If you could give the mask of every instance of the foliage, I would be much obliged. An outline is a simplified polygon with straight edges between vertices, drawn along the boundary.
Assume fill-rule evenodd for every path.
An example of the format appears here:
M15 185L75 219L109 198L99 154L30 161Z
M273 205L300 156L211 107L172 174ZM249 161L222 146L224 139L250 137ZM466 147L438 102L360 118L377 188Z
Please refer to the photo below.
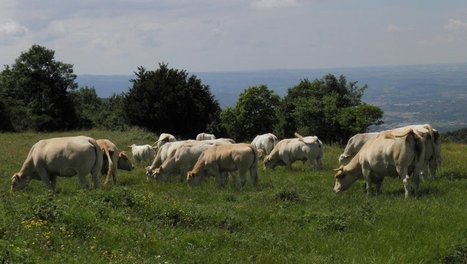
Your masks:
M277 122L276 113L276 109L280 101L280 97L273 91L268 89L266 85L262 85L257 87L250 87L241 93L235 107L231 108L228 108L221 113L221 123L229 136L239 141L250 140L256 135L272 132L275 124Z
M124 105L124 110L128 117L130 124L142 127L157 133L168 132L186 138L192 138L198 133L204 131L217 120L220 112L220 108L218 103L214 98L209 89L209 86L202 84L201 80L194 75L189 76L187 71L168 68L168 65L161 63L156 71L148 71L143 67L138 67L138 72L136 72L136 79L132 80L133 86L125 96Z
M82 191L76 177L57 179L57 193L51 195L41 182L33 179L23 191L13 192L9 190L11 175L19 169L31 146L40 139L60 136L87 135L97 138L109 138L121 149L132 143L152 143L155 134L133 129L124 132L95 130L46 133L0 133L1 151L8 154L0 157L0 263L186 263L302 263L464 263L466 254L466 216L465 193L467 178L463 177L453 181L448 179L451 173L464 174L467 169L465 145L448 143L442 146L443 162L439 170L440 179L421 181L420 197L404 199L401 179L385 178L383 193L377 196L367 196L361 182L357 182L347 191L337 195L332 190L334 179L332 169L337 166L337 157L343 150L335 145L325 145L324 171L315 171L297 161L292 171L280 167L273 171L258 168L260 186L256 190L249 182L241 192L229 184L224 188L217 188L214 178L208 178L200 186L192 187L180 183L176 176L163 183L146 180L144 166L129 172L120 170L117 185L93 190Z
M357 82L348 82L344 76L337 78L333 74L328 74L321 79L317 79L312 82L306 79L301 81L298 85L289 89L287 94L278 108L278 122L275 131L279 137L292 137L296 131L304 135L316 135L321 139L328 142L337 142L342 143L355 133L365 132L369 126L381 124L381 119L383 114L382 110L377 107L362 103L361 98L367 86L358 87Z
M15 130L33 130L42 131L65 130L75 128L77 123L77 116L69 92L76 89L77 85L74 81L76 76L73 72L73 66L59 61L56 61L54 57L54 51L38 45L34 45L26 52L24 52L17 58L12 66L6 66L4 70L0 73L0 91L5 103L9 107L11 121Z
M442 140L445 141L449 141L459 143L467 144L467 128L463 128L458 130L449 132L442 134Z

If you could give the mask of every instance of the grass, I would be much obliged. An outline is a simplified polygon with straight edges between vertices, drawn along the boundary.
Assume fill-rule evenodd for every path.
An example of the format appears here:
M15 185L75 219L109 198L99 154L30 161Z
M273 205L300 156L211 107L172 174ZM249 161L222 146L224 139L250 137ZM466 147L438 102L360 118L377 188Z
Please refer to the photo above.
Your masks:
M273 171L259 169L260 188L255 190L248 181L245 190L239 191L230 185L219 190L212 178L193 188L179 182L177 176L165 183L147 182L142 166L131 172L119 171L118 185L94 190L81 190L77 178L58 178L56 195L49 194L42 182L32 181L25 190L12 193L9 189L11 175L19 170L31 146L41 138L84 134L97 138L109 138L123 150L129 144L153 143L155 135L139 130L116 132L90 130L81 132L0 134L1 150L0 165L0 263L467 263L467 257L467 162L467 145L444 144L442 149L443 161L437 181L428 180L421 182L421 196L404 200L402 182L397 179L388 178L384 180L383 195L367 196L363 188L363 182L357 182L347 191L338 195L333 193L333 168L337 167L337 157L343 149L336 146L325 146L324 171L315 171L298 161L291 172L280 167Z

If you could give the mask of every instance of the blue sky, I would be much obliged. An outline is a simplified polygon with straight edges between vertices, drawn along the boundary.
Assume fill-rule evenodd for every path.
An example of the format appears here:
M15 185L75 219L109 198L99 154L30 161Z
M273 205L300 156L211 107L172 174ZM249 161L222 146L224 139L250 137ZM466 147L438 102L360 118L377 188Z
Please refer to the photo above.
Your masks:
M467 63L467 1L453 0L446 1L432 0L250 0L81 0L61 1L57 0L0 0L0 65L12 64L16 58L34 44L39 44L56 51L56 59L73 65L77 74L131 74L140 66L155 70L158 62L166 62L171 67L187 70L191 72L255 70L262 69L306 69L415 64Z

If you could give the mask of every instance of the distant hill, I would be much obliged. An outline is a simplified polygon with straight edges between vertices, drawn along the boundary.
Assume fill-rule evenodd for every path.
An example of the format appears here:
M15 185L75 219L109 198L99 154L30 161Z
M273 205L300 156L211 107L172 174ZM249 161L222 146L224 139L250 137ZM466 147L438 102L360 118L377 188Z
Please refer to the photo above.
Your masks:
M348 81L358 81L359 85L368 84L363 101L379 106L385 111L384 120L385 124L374 129L378 130L415 123L431 123L442 132L467 127L467 64L449 64L445 65L418 65L331 69L301 70L273 70L226 72L203 72L193 73L205 83L210 86L212 92L222 107L233 106L237 100L239 94L248 87L264 84L282 96L287 93L287 89L294 86L306 78L310 80L318 79L329 73L346 76ZM115 93L127 92L131 84L130 79L136 78L132 75L80 75L77 79L79 86L93 86L100 97L108 97Z

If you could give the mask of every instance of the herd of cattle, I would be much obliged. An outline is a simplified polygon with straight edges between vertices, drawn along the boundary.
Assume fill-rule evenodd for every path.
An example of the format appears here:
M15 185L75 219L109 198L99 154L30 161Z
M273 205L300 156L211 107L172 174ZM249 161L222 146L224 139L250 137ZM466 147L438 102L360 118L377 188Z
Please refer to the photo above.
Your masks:
M130 145L131 152L137 167L145 163L147 179L166 181L170 175L180 175L180 182L186 181L190 184L198 184L208 176L214 176L219 187L224 186L230 176L234 184L242 188L246 181L246 175L249 174L253 186L257 186L258 178L257 167L261 160L266 169L273 169L280 164L290 168L293 162L298 161L308 162L318 170L323 169L323 143L315 136L304 137L296 133L294 138L280 140L274 135L270 133L256 136L250 144L239 143L227 138L215 138L213 134L201 133L193 140L178 140L172 135L163 132L153 145ZM336 170L334 191L339 192L345 190L358 179L365 179L368 193L374 188L380 193L384 176L399 177L403 181L405 196L409 196L409 183L413 181L415 195L418 192L420 175L427 175L429 169L434 179L440 162L440 134L429 124L408 126L380 132L357 134L350 138L344 152L339 158L340 167ZM117 169L131 171L134 167L125 153L118 150L115 144L105 138L97 140L84 136L44 139L33 145L20 171L12 176L11 189L16 190L24 188L30 179L42 180L51 191L55 190L57 176L69 177L77 174L82 188L88 188L87 175L91 173L95 189L100 185L100 174L106 174L104 184L117 181ZM237 171L240 178L240 184L237 180Z

